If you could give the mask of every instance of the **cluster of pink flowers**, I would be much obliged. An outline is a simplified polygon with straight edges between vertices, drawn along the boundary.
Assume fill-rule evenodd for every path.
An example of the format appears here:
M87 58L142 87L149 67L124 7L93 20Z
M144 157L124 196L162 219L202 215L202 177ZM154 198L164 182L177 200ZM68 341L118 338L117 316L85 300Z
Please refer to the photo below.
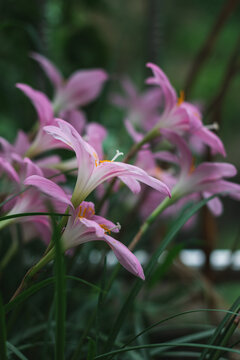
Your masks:
M205 163L195 166L192 151L209 146L213 154L218 153L225 156L224 146L218 136L202 123L201 114L196 106L184 101L183 93L179 99L165 74L156 65L148 64L154 75L146 81L154 86L142 95L138 95L132 84L125 80L126 99L116 94L113 98L114 102L128 110L128 116L125 122L127 130L136 142L142 141L149 131L154 131L156 135L151 144L146 142L137 155L134 166L115 160L123 154L116 149L116 155L110 160L104 160L102 145L108 131L100 124L87 122L85 114L80 108L94 100L99 94L107 78L107 74L101 69L76 71L68 80L64 80L57 68L48 60L38 53L31 56L39 63L54 87L54 97L52 101L43 93L25 84L17 84L18 88L29 98L36 110L38 121L31 136L19 130L15 143L11 144L0 137L0 172L3 183L7 181L1 194L4 204L1 211L3 215L12 215L27 212L48 212L50 200L51 206L59 213L69 212L69 216L62 230L62 245L64 251L89 241L105 241L111 248L119 261L127 270L143 279L144 275L141 265L133 253L124 245L112 237L111 233L118 232L121 226L95 214L95 205L85 200L101 184L117 176L135 195L141 191L139 181L151 187L141 212L142 216L146 216L167 197L172 197L178 207L188 200L190 196L198 199L201 195L205 197L223 191L238 199L240 195L240 186L222 179L236 175L236 170L233 165L225 163ZM47 216L38 216L12 218L0 222L0 228L18 221L22 225L25 242L38 235L48 244L51 238L51 225ZM63 171L75 169L76 181L72 190L67 187ZM74 152L72 159L63 161L58 155L52 155L52 151L61 148ZM219 198L209 201L209 207L217 214L221 213L222 208ZM171 149L164 150L166 141L171 145ZM169 164L164 171L161 167L162 162Z

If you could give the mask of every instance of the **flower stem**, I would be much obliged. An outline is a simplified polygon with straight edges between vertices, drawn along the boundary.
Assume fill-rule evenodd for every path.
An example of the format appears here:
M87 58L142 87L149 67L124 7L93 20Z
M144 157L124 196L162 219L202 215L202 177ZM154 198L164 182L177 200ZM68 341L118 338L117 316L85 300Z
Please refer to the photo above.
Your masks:
M160 204L150 215L141 226L138 232L133 239L129 246L129 249L132 251L136 246L140 240L142 236L147 230L149 227L154 221L167 207L171 205L178 199L176 196L172 196L172 198L165 198Z
M11 301L15 299L18 294L27 287L30 281L37 272L44 266L53 259L55 250L53 247L47 254L40 259L38 263L28 270L21 282L19 286L10 300Z

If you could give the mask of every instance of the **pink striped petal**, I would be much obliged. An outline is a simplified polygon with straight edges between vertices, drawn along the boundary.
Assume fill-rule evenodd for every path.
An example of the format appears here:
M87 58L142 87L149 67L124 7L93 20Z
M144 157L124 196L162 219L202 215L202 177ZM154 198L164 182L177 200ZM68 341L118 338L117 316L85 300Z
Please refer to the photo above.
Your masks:
M44 193L54 198L59 201L72 207L74 207L73 206L69 198L66 194L62 189L62 188L52 181L43 177L37 175L33 175L29 177L24 181L24 185L29 185L33 186L37 188Z

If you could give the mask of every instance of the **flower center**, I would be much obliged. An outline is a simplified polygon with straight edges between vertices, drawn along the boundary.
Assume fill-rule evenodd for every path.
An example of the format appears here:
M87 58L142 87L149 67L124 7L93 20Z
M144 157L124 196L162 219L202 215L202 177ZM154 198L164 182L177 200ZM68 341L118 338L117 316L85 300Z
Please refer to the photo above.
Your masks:
M104 229L105 233L106 233L110 234L111 232L112 231L116 229L120 230L121 228L121 226L119 222L117 222L117 225L109 229L105 224L99 224L100 227Z
M184 102L185 98L185 94L183 90L181 90L180 93L180 95L178 99L177 104L179 106Z
M99 160L99 164L98 162L96 153L93 153L95 160L95 165L96 167L102 163L107 162L113 162L120 156L124 155L124 153L119 151L120 150L116 150L116 154L115 155L112 159L113 160Z
M91 206L84 206L80 205L79 208L78 217L81 218L87 218L92 216L95 215L95 211L94 210Z

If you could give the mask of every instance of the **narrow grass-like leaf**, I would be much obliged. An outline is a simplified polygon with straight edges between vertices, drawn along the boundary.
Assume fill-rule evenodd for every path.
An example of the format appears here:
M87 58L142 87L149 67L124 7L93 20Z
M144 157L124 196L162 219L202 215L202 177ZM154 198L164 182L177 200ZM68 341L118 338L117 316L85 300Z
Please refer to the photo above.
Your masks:
M191 347L213 349L224 351L231 353L239 354L240 356L240 350L232 349L230 348L213 345L206 344L190 343L185 343L169 342L165 342L163 343L149 344L137 346L130 347L123 349L116 350L112 351L96 356L95 359L105 359L109 356L112 356L120 354L126 352L136 350L147 349L151 349L170 346L179 347Z
M231 318L233 323L234 319L230 313L228 313L223 319L220 323L219 325L210 339L208 343L211 345L215 344L220 345L223 340L226 334L225 332L227 328L227 324ZM203 351L201 355L200 360L211 359L209 358L213 359L214 353L213 351L210 351L207 349ZM237 317L238 313L237 315L238 312L240 307L240 297L239 297L230 308L230 311L235 312Z
M66 288L65 269L64 256L62 251L61 240L61 235L60 230L53 218L52 217L53 229L53 242L55 249L54 267L55 287L55 318L56 322L55 335L55 360L65 360L64 350L65 352L65 328L66 306Z
M96 352L96 343L93 339L89 338L88 349L88 351L87 360L93 360L95 358Z
M1 360L5 360L7 359L6 346L6 331L5 316L5 312L4 307L2 301L2 297L0 293L0 358Z
M171 249L170 249L166 256L166 257L163 262L164 263L159 264L158 266L151 277L150 278L148 283L147 286L151 288L152 287L157 283L158 283L161 278L162 278L169 268L175 258L183 248L184 246L184 244L178 244Z
M21 351L20 351L12 344L8 342L7 341L7 346L8 350L9 350L17 356L17 358L21 359L22 360L28 360L27 357L24 356Z
M148 332L154 328L168 321L176 318L182 316L194 313L205 312L219 312L226 313L232 315L237 315L239 314L228 310L220 309L194 309L196 310L191 310L183 312L169 316L151 325L143 330L135 336L131 338L128 342L123 345L123 347L126 347L140 336Z
M166 248L171 242L181 228L188 220L191 217L205 205L209 200L213 199L216 195L215 195L203 200L196 204L189 210L184 212L174 223L162 241L160 245L151 258L145 270L145 274L146 280L148 280L154 269L157 263L159 257ZM110 350L112 347L124 321L137 295L145 283L141 279L137 279L134 286L133 286L120 311L114 324L108 340L106 346L106 351Z
M0 221L3 221L11 219L20 217L33 216L45 215L46 216L70 216L69 214L63 213L44 212L31 212L29 213L21 213L9 215L0 217Z
M29 288L25 290L21 293L13 300L4 306L6 314L7 313L12 310L15 306L23 302L31 296L43 288L51 284L54 284L55 279L53 278L55 277L52 277L41 281L36 284L33 285ZM92 288L93 290L101 292L102 291L100 288L93 284L87 281L80 278L78 278L74 276L66 276L66 279L77 281Z

